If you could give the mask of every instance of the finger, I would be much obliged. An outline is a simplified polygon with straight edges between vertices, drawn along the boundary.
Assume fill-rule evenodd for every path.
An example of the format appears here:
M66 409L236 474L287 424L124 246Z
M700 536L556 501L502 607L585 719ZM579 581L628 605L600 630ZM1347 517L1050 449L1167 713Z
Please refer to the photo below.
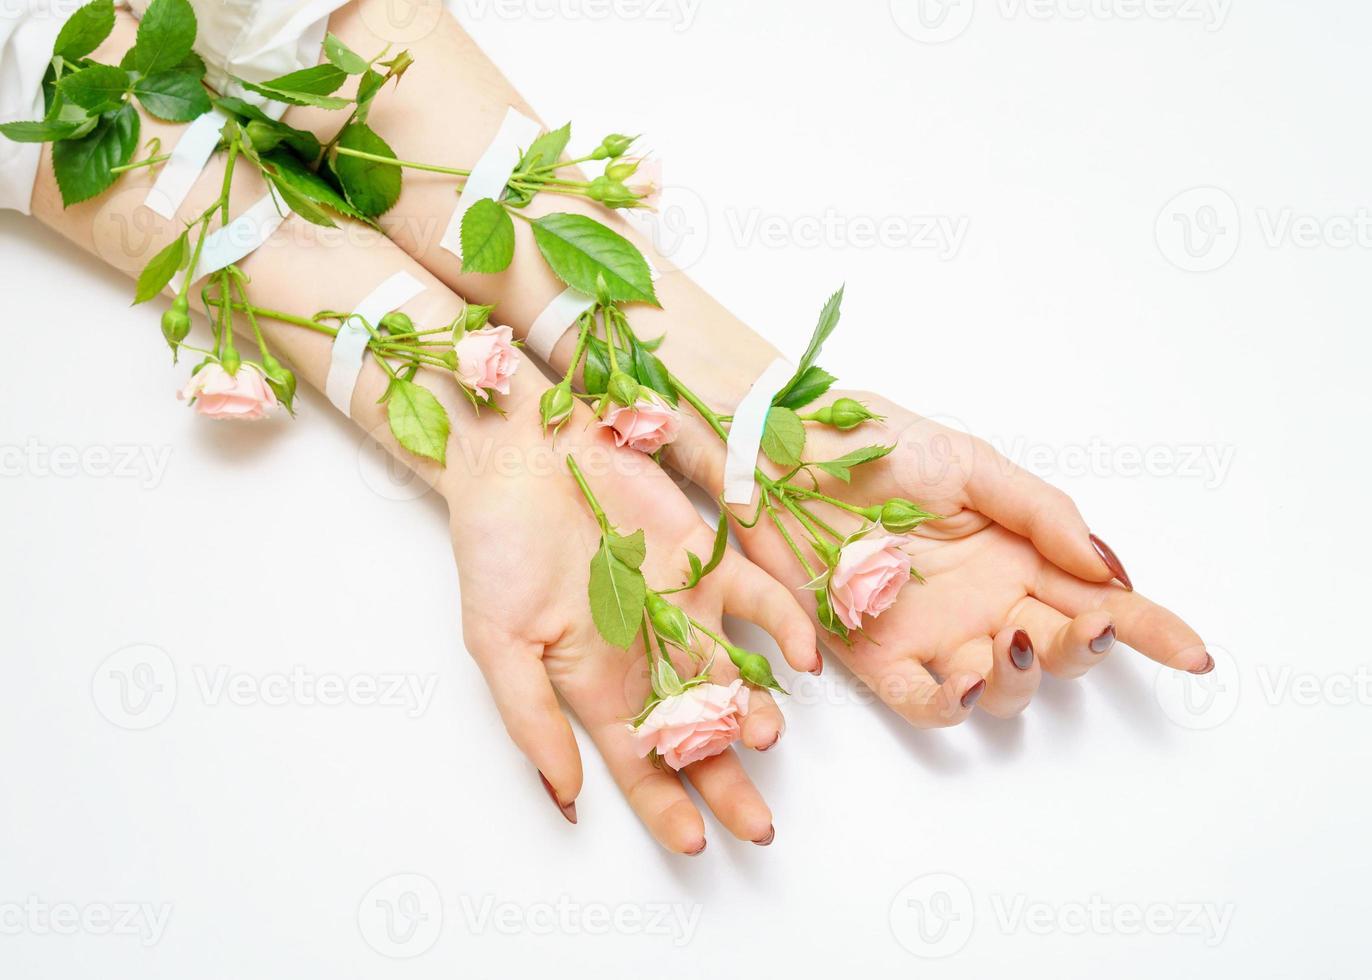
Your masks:
M587 726L612 776L633 810L656 840L669 851L680 854L695 855L705 849L706 841L703 818L676 774L664 766L655 766L649 759L636 756L627 727L622 720L614 719Z
M547 791L566 819L573 824L577 823L576 800L581 790L583 775L580 757L574 733L561 708L541 660L541 649L534 645L497 634L468 631L467 645L484 676L508 733L519 749L537 768Z
M771 811L747 774L735 753L730 749L718 755L687 766L683 771L723 826L739 839L764 846L772 843L774 832Z
M1115 628L1109 613L1104 610L1096 610L1071 618L1033 597L1027 597L1016 605L1012 619L1029 633L1045 671L1064 678L1077 678L1103 661L1115 642Z
M986 684L982 673L968 670L952 671L940 685L923 665L909 658L893 658L887 661L865 661L863 652L839 655L858 678L886 704L917 728L935 728L952 726L963 722L983 694Z
M1066 493L1014 464L985 442L978 441L967 492L972 507L1012 531L1031 540L1037 550L1047 559L1073 575L1090 582L1106 582L1115 577L1129 590L1133 584L1113 551L1090 531L1075 504Z
M1103 611L1109 614L1120 640L1161 664L1196 674L1207 674L1215 665L1201 637L1174 613L1138 594L1109 583L1103 585L1084 582L1051 565L1043 564L1031 591L1038 598L1068 616L1077 617L1089 612Z
M754 564L740 556L734 556L737 560L730 560L730 586L724 592L724 609L726 613L753 622L774 638L786 660L794 669L819 674L823 665L818 650L816 632L812 621L792 592Z
M992 637L981 637L964 644L947 659L952 670L963 672L980 672L986 675L985 689L977 706L996 717L1007 718L1020 714L1028 705L1039 686L1041 671L1030 634L1017 623L1006 627Z

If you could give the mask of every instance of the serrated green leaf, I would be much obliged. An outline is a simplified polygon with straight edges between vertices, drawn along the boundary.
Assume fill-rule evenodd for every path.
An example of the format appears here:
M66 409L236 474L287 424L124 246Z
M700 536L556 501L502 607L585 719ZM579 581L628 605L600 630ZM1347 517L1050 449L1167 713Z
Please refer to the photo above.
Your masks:
M792 468L801 464L806 436L804 424L794 410L775 406L769 410L760 446L764 454L777 465Z
M629 535L623 536L613 533L605 535L605 542L615 557L631 568L640 569L646 558L646 544L644 532L641 528Z
M76 10L62 27L54 44L53 54L72 61L83 58L96 49L112 31L115 23L115 12L112 0L93 0Z
M845 482L850 482L851 476L851 469L863 464L886 457L895 447L874 445L855 450L837 459L817 463L816 467Z
M338 90L346 81L348 74L335 65L326 63L291 72L260 83L265 87L284 92L313 95L329 95Z
M368 70L368 62L353 51L332 33L327 33L324 43L324 50L329 62L347 74L352 75L360 75Z
M811 403L830 389L836 378L820 367L812 365L804 372L796 377L774 400L774 404L793 409L799 409Z
M240 121L257 122L267 126L280 136L283 143L295 151L296 155L306 162L312 162L317 159L321 151L321 146L317 138L311 133L288 125L267 115L257 107L240 99L229 97L223 97L213 100L214 105L227 114L238 117Z
M100 113L119 107L129 90L131 81L129 73L120 68L103 65L94 65L63 76L57 83L58 90L64 98L92 113Z
M0 134L16 142L29 143L51 142L70 138L75 135L81 124L75 122L45 121L21 121L0 123Z
M300 91L277 89L265 84L252 83L239 78L239 83L247 90L254 92L274 101L297 106L309 106L331 110L339 110L347 107L350 103L347 99L330 95L322 95ZM337 71L332 65L321 66Z
M292 154L276 150L262 156L263 169L276 179L278 187L283 184L312 203L326 207L338 213L363 220L368 219L347 201L331 185Z
M154 297L164 289L178 271L187 263L189 255L188 235L183 231L174 241L154 255L141 272L137 280L135 293L134 304L142 303Z
M477 201L464 215L461 226L462 268L463 272L492 274L501 272L508 268L513 258L515 246L515 232L512 218L502 205L492 199L486 198Z
M587 347L583 368L583 388L588 395L601 395L607 391L610 372L607 348L602 341L592 337Z
M427 389L411 381L396 378L391 384L386 400L387 416L391 431L402 446L415 455L435 460L443 466L446 462L446 449L450 426L446 411L436 397Z
M571 124L569 123L559 128L542 134L533 141L523 155L517 168L517 173L553 165L561 158L571 137Z
M554 212L533 221L535 240L553 272L565 283L589 295L597 295L597 282L603 280L610 301L643 302L659 306L647 260L632 243L604 225L584 215Z
M152 0L140 20L135 44L129 56L133 68L146 76L174 68L191 54L197 30L196 16L188 0Z
M315 225L328 228L338 227L327 210L298 191L288 183L277 176L271 182L285 204L294 214Z
M823 344L832 333L838 324L845 287L842 287L826 301L808 346L794 374L786 386L774 399L774 404L783 404L788 401L793 390L807 374L821 351Z
M155 117L174 122L188 122L197 118L210 110L211 104L208 93L196 75L177 71L168 71L140 78L134 85L134 92L145 109Z
M400 195L402 184L401 171L398 167L339 154L333 159L333 169L349 202L361 212L370 217L380 216L393 207ZM363 123L354 122L344 129L338 140L338 146L394 159L395 154L384 140Z
M138 144L140 117L132 105L126 103L121 109L102 115L90 133L80 139L67 139L54 144L52 152L53 166L65 208L101 193L114 183L117 176L111 169L130 162Z
M615 556L607 542L603 541L590 564L588 593L593 620L602 637L613 646L626 649L632 644L640 629L646 598L646 584L641 572L627 565Z
M659 358L640 344L634 343L632 347L631 362L635 379L641 384L660 394L674 407L678 405L678 395L675 386L671 383L669 373Z

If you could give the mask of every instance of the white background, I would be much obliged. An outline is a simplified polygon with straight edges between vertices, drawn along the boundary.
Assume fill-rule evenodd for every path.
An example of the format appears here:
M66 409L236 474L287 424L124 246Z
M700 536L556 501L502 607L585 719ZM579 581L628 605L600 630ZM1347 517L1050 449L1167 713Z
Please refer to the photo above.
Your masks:
M1208 679L1173 678L1124 648L1081 683L1049 679L1023 718L919 734L868 703L833 658L821 682L796 683L781 751L745 760L777 813L773 847L735 843L715 824L701 858L671 858L649 840L590 750L577 827L564 824L505 735L462 645L443 506L390 475L364 440L311 391L297 420L245 428L201 422L171 397L185 370L168 366L153 310L128 308L129 284L24 217L0 218L0 275L7 325L0 403L1 673L0 974L10 978L646 976L941 976L1148 977L1357 977L1366 975L1369 668L1366 276L1372 253L1368 224L1367 5L1353 2L1064 0L1061 6L956 0L916 21L916 4L788 2L460 3L462 20L549 120L575 119L586 144L605 130L644 131L667 162L676 259L777 343L798 351L827 292L848 282L844 325L824 364L845 379L972 428L1073 493L1095 529L1119 551L1140 590L1182 612L1204 634L1220 665ZM298 667L312 677L404 675L437 685L423 713L386 705L236 704L212 688L227 673L258 686ZM46 927L45 906L121 912L123 902L171 908L162 933L105 935L98 918L64 936ZM119 675L152 700L136 715L119 704ZM925 248L927 222L964 231ZM102 451L143 461L114 471Z

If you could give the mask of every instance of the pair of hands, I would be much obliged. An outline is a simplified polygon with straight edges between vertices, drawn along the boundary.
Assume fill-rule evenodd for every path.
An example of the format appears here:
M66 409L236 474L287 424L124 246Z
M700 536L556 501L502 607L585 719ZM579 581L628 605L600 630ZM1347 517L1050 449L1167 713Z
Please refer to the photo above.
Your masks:
M1001 718L1019 713L1031 701L1044 671L1076 678L1104 660L1117 638L1166 666L1201 674L1214 666L1199 636L1172 613L1133 592L1120 561L1090 531L1068 496L1000 457L987 443L923 419L871 393L831 392L827 400L855 396L887 419L844 434L821 426L812 432L812 455L827 459L878 441L897 445L888 457L855 470L852 484L821 485L825 493L860 504L906 496L946 519L922 526L910 550L926 582L913 584L848 647L830 644L839 657L889 707L918 728L958 724L979 708ZM554 801L573 823L582 775L578 747L556 694L577 714L636 813L664 848L694 855L706 846L704 822L677 775L635 756L623 725L642 705L648 685L641 646L625 651L605 644L586 615L586 569L600 533L573 482L557 464L473 483L453 512L452 531L462 582L465 635L514 740L539 770ZM626 530L643 527L648 544L647 577L657 587L676 585L686 572L672 563L686 549L708 554L713 534L684 494L652 460L614 445L580 410L558 440L558 452L575 452L612 522ZM775 528L763 520L750 530L736 527L746 558L730 550L719 570L681 598L698 620L717 628L725 613L754 622L771 634L794 670L820 673L812 595L801 588L808 578ZM723 826L740 839L766 845L774 836L771 813L732 751L682 770ZM782 736L783 718L771 696L755 690L743 732L744 747L767 751ZM506 424L538 440L537 414L518 408ZM833 508L824 518L842 531L858 526L854 516ZM723 684L737 676L726 659L711 670Z

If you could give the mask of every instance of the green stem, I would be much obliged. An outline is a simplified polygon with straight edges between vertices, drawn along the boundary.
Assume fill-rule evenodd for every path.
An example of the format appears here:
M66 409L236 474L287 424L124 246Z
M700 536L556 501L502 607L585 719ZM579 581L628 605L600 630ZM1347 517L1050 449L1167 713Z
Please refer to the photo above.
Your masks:
M171 154L167 153L147 158L143 160L113 167L111 167L109 172L115 174L119 174L133 170L158 164L170 159Z
M567 465L601 528L604 533L610 533L610 527L608 519L572 455L568 454L566 458Z
M469 177L471 172L467 170L452 168L412 161L402 160L391 157L387 157L345 147L335 147L333 153L349 156L377 163L394 166L461 177Z
M819 492L799 487L787 486L785 493L807 499L812 499L821 501L859 516L868 517L867 509L842 501Z
M781 535L811 579L815 577L817 573L811 565L780 518L774 507L769 502L765 508L769 517L777 528Z

